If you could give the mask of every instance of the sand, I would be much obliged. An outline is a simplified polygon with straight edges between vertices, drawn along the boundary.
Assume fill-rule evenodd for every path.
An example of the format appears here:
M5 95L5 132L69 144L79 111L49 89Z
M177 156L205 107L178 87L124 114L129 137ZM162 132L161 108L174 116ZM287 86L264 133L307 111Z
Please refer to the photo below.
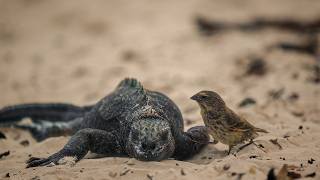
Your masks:
M187 128L203 124L197 104L188 98L200 90L215 90L224 98L228 106L256 126L269 130L269 134L261 134L256 140L256 144L260 144L260 148L250 145L234 155L226 155L227 146L220 144L210 144L200 153L188 161L165 160L160 162L142 162L134 159L113 157L93 158L88 157L75 164L69 161L63 165L25 169L25 161L31 156L45 157L59 150L68 141L69 137L50 138L40 143L35 142L28 132L9 128L0 128L8 139L0 139L0 153L10 150L10 155L0 158L0 178L11 179L181 179L265 179L270 169L275 167L276 174L284 164L288 164L290 172L296 172L304 178L308 174L316 172L314 179L320 179L319 163L320 159L320 84L310 81L314 73L309 69L316 64L315 57L304 53L284 51L278 48L269 49L273 44L284 41L300 42L304 37L290 32L271 29L249 32L231 31L208 37L200 34L194 20L199 15L224 22L239 22L248 21L256 17L275 18L289 17L304 20L311 20L319 16L320 3L316 0L305 1L293 0L280 1L276 0L208 1L153 1L149 0L137 1L122 0L94 1L71 0L67 1L41 0L0 0L0 107L17 103L38 102L68 102L81 105L92 104L113 90L119 81L125 77L137 77L147 88L165 93L177 103L183 114ZM253 57L261 58L267 63L265 75L244 75L247 63ZM239 102L248 97L253 98L257 104L239 107ZM278 92L278 97L272 98L269 92ZM28 140L30 144L21 145L23 140Z

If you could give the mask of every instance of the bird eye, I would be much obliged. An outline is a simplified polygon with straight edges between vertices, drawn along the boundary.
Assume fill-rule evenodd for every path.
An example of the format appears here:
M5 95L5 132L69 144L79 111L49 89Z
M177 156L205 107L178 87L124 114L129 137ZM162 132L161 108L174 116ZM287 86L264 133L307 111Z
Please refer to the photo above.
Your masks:
M202 99L206 99L208 97L205 95L201 95L200 98Z

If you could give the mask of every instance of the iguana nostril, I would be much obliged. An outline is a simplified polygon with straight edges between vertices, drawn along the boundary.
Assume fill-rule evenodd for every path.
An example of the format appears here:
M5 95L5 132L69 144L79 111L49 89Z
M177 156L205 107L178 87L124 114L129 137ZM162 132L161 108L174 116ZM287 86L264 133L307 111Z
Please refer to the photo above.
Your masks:
M147 147L146 143L142 143L141 147L143 148L141 149L146 149Z
M150 151L151 150L154 150L156 146L155 143L151 143L149 146Z
M154 150L156 147L155 143L142 143L141 146L143 150Z

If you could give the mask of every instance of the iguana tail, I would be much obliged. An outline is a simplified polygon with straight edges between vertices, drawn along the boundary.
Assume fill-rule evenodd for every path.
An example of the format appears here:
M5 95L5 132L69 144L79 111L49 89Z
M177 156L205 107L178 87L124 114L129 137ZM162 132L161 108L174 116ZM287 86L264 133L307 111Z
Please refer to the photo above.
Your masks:
M15 122L19 121L24 118L30 118L33 120L43 120L55 122L56 121L68 121L83 115L85 112L89 111L92 107L93 106L89 106L81 107L69 104L58 103L54 103L42 104L35 103L33 104L22 104L4 107L5 108L0 109L0 126L4 124L11 124Z

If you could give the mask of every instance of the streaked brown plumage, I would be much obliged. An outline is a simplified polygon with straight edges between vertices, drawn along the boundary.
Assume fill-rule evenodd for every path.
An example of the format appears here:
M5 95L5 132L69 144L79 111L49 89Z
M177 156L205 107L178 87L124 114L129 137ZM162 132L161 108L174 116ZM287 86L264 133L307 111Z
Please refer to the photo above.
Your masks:
M193 100L197 101L201 109L201 114L205 124L208 129L209 133L213 138L215 143L220 142L229 146L228 154L229 154L233 146L248 140L252 141L253 139L257 137L259 132L267 133L266 130L255 127L243 118L239 116L226 106L225 102L223 100L216 92L208 91L201 91L190 98Z

